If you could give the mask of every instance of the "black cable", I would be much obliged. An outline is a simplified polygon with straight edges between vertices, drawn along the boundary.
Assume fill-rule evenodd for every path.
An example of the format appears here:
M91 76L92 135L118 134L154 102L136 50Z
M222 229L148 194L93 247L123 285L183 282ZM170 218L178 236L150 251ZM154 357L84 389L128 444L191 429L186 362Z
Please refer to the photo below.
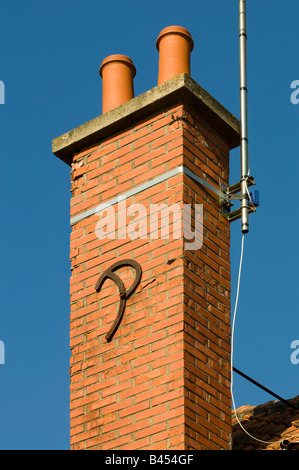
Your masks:
M233 366L233 371L235 372L244 378L257 386L276 398L283 402L290 407L297 410L298 408L294 405L288 401L284 399L270 390L259 383L245 374L234 367Z

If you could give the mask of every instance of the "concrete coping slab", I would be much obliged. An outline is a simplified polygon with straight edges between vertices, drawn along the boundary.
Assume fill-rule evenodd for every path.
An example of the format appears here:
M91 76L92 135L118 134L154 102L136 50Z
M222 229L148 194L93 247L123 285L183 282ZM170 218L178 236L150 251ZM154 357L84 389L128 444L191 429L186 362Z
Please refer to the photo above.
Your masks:
M136 97L116 108L103 114L56 138L52 142L52 153L69 165L71 165L74 155L87 149L98 143L105 138L109 137L125 128L131 127L133 122L137 122L153 113L171 105L178 103L190 103L204 118L208 122L221 134L225 137L228 142L231 149L238 147L240 144L240 121L234 116L189 76L187 74L183 74L162 84Z

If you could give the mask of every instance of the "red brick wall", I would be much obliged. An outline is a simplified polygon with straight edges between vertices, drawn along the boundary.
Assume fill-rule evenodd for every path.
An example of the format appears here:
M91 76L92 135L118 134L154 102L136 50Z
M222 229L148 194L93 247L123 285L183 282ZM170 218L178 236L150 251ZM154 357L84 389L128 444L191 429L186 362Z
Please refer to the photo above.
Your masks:
M98 214L91 215L72 225L71 244L71 255L72 270L70 290L71 299L70 342L72 352L70 369L71 383L71 449L229 449L231 421L229 384L230 334L230 299L229 224L220 214L217 197L182 173L172 177L127 199L127 205L141 203L148 208L152 204L203 204L204 214L203 246L197 251L185 251L183 238L155 239L118 239L100 240L95 233L99 218ZM71 218L184 164L200 177L205 177L218 188L221 182L228 184L228 146L224 139L188 106L178 105L162 111L102 141L96 146L76 155L72 167L72 185ZM118 288L108 279L99 293L95 292L95 285L101 273L116 261L125 258L135 259L142 267L143 273L140 285L127 303L123 319L112 341L108 343L105 336L117 313L119 301ZM131 268L122 268L118 273L128 288L135 274Z

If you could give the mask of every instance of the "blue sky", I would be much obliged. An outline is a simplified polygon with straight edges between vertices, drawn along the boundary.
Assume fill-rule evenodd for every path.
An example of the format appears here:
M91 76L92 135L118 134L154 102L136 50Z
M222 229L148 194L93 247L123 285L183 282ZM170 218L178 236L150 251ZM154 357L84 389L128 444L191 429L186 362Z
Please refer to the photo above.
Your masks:
M0 340L5 343L5 364L0 364L0 449L69 449L69 254L70 168L53 155L51 149L52 139L101 114L101 80L97 72L102 60L110 54L119 53L131 56L136 67L135 96L156 86L158 73L158 53L155 47L156 38L164 27L175 24L187 27L196 43L191 58L191 76L231 112L239 117L239 87L238 0L150 2L136 1L29 1L2 0L0 20L0 79L5 85L5 105L0 105L1 207L1 280ZM250 233L246 236L239 305L235 328L234 363L236 367L284 398L298 396L299 366L291 362L291 341L299 340L298 309L298 211L295 205L298 199L298 142L299 106L291 103L291 83L299 78L297 46L299 2L263 1L251 0L248 4L248 60L250 167L260 192L261 206L250 218ZM234 393L237 406L262 404L274 398L242 378L234 376ZM235 299L241 242L240 223L235 221L232 225L231 250L232 274L232 304ZM231 153L231 184L239 180L239 148Z

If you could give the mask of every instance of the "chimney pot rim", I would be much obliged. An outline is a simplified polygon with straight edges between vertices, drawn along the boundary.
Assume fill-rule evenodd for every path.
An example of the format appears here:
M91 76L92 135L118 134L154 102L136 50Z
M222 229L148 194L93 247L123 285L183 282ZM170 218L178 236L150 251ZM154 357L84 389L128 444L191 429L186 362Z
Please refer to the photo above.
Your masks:
M159 45L161 38L168 34L176 34L180 35L184 37L189 40L190 46L190 52L193 50L194 46L194 42L192 38L191 33L185 28L181 26L175 25L173 26L169 26L163 29L160 33L156 41L156 45L158 52L159 50Z
M112 62L122 62L126 64L131 67L133 74L133 78L135 77L136 73L136 68L131 58L125 55L121 54L114 54L107 57L103 60L101 65L99 69L99 73L102 78L102 71L104 67L108 64Z

